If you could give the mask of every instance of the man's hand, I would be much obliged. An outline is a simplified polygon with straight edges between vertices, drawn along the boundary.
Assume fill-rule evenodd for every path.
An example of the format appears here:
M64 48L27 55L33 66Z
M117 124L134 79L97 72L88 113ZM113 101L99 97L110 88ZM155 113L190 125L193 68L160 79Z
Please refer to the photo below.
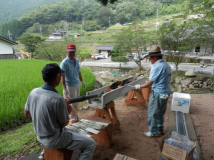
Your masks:
M86 86L84 82L82 80L81 82L82 88L85 88Z
M67 88L63 88L63 94L64 98L70 98Z
M138 90L142 88L140 86L142 85L137 84L136 86L135 84L135 89Z

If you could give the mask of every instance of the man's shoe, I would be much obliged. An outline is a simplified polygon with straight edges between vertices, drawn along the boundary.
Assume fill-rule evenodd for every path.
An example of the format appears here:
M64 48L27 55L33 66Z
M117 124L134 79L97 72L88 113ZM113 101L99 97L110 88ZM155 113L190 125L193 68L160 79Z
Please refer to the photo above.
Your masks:
M44 160L44 150L43 150L38 158L42 160Z
M159 137L160 135L161 134L157 134L153 135L149 132L144 132L144 135L147 137Z

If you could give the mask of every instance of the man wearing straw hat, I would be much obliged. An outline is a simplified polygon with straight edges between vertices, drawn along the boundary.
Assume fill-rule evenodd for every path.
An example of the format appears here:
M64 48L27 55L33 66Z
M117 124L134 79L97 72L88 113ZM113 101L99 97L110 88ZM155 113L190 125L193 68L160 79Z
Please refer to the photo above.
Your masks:
M149 49L149 54L144 57L148 58L153 66L150 71L149 81L142 85L136 85L135 87L136 89L147 88L152 86L152 91L150 95L149 102L148 112L148 116L149 132L144 132L145 137L157 137L161 135L159 134L163 134L164 124L164 115L166 111L168 98L170 94L171 90L170 86L171 84L171 67L162 59L162 55L159 46L151 46Z

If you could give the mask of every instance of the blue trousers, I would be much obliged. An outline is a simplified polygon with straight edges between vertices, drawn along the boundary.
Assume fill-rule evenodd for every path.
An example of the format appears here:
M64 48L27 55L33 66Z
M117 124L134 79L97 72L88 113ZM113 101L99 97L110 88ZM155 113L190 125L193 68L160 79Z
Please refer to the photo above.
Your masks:
M150 95L149 101L148 114L148 118L149 130L152 135L159 134L159 131L164 129L164 115L166 111L168 98L166 99L161 99L160 97L162 94L157 93L153 91L152 92ZM170 95L169 93L168 96Z

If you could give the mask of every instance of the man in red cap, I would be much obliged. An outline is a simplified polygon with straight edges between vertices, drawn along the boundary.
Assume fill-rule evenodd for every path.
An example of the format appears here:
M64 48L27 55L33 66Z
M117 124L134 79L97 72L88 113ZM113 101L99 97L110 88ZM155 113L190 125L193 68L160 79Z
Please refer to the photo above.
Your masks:
M66 49L66 53L67 57L61 62L60 67L65 71L65 75L63 76L62 77L63 94L64 98L75 98L80 96L80 93L79 82L81 82L82 87L85 88L85 84L83 81L80 70L79 61L75 56L76 50L76 46L73 44L68 44ZM72 119L76 119L78 118L77 111L78 107L78 103L73 103L72 106L72 111L70 114L70 118Z

